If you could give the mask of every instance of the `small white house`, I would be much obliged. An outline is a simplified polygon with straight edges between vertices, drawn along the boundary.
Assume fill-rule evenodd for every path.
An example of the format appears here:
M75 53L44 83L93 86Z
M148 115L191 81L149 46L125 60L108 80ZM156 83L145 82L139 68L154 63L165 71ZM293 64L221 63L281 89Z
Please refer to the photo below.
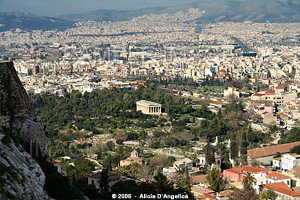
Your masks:
M300 155L296 154L297 153L293 153L291 154L284 154L281 158L281 165L283 170L291 170L295 167L300 165Z
M199 159L199 163L201 166L205 166L207 165L206 160L205 154L201 154L197 156L198 161ZM220 155L219 157L216 153L215 156L215 163L212 165L217 166L221 168L222 159Z
M193 161L191 159L187 158L183 158L183 159L176 161L173 163L174 169L175 167L177 171L182 170L186 169L184 168L186 167L189 169L187 170L192 170L193 165Z

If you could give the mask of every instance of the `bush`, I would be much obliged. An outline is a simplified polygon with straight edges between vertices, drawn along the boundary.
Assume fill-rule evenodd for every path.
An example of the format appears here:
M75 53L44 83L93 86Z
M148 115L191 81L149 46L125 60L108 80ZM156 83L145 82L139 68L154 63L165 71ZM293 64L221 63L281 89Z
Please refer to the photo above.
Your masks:
M82 192L78 190L75 186L71 185L67 177L64 177L57 172L55 167L50 163L46 162L42 162L40 163L39 163L42 169L46 176L46 180L44 188L47 192L50 197L57 199L82 199L83 197Z
M1 141L4 145L5 144L11 143L11 140L9 136L5 135L2 139Z
M117 144L122 145L124 141L122 140L117 139L116 142Z

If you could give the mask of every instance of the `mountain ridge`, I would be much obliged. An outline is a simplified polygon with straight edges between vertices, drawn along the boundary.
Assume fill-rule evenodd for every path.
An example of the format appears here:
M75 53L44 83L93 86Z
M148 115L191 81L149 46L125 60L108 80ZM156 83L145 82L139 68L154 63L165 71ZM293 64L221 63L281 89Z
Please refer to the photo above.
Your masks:
M18 28L22 30L34 30L39 29L43 30L60 29L64 29L68 28L72 26L74 22L69 20L62 19L53 17L41 16L33 14L28 12L23 12L12 11L8 12L0 12L0 32L12 29L14 29Z
M63 19L72 19L76 21L85 21L89 20L102 21L117 21L128 20L146 14L162 14L166 13L171 14L181 11L186 12L191 8L198 8L202 11L206 11L204 15L197 20L204 22L229 21L238 22L245 21L264 22L268 21L273 22L300 22L300 16L299 12L300 8L300 4L293 4L277 0L256 0L252 1L248 0L243 1L231 0L227 1L217 0L202 0L192 3L174 6L154 7L131 10L109 10L101 9L74 15L72 14L59 16Z
M79 14L73 14L63 15L56 18L52 17L40 16L26 12L0 12L0 32L18 28L24 30L34 30L38 29L47 30L57 29L62 30L70 28L74 25L75 22L92 20L95 21L112 21L112 22L129 20L147 14L173 14L180 11L187 12L192 8L196 8L200 11L206 11L203 15L194 21L198 23L229 22L241 22L245 21L262 22L278 22L283 23L296 22L300 22L300 3L295 4L293 1L289 1L285 2L281 0L223 0L201 0L197 2L174 6L165 6L144 8L132 10L122 10L100 9Z

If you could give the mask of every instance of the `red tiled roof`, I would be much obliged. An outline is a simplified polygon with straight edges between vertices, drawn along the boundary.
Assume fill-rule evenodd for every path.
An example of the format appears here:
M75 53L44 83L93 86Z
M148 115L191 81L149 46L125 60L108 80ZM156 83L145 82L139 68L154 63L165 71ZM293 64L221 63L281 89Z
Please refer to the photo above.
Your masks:
M277 86L276 89L285 89L285 86Z
M289 116L283 113L278 113L277 116L286 117L287 117Z
M60 160L54 159L53 161L52 159L52 164L57 164L63 162Z
M276 192L284 194L288 196L295 197L300 197L300 193L298 192L293 191L292 189L287 186L284 182L279 182L277 183L265 184L263 187L267 189L270 189Z
M205 180L207 175L199 175L195 176L191 176L190 178L190 181L193 183L203 183Z
M203 195L198 195L197 198L197 199L201 200L199 199L204 199L207 198Z
M300 177L300 166L297 166L292 169L294 177Z
M261 168L257 168L249 166L243 166L242 168L244 169L242 170L248 172L253 173L257 173L265 171L266 169Z
M222 103L220 102L212 102L209 104L222 105Z
M266 89L265 94L272 95L270 94L275 94L275 91L273 90L271 91L267 90Z
M208 193L204 194L205 197L212 199L214 199L214 196Z
M266 169L261 168L257 168L249 166L245 166L237 168L232 168L224 170L225 171L233 172L234 173L238 173L240 174L244 172L257 173L265 171Z
M289 150L295 146L296 146L300 145L300 142L292 142L294 143L283 144L272 146L247 150L247 156L248 156L252 158L264 157L274 155L277 153L275 152L286 153L291 151Z
M286 179L290 179L291 177L281 174L277 172L273 172L273 171L269 173L268 174L266 177L273 180Z
M233 192L235 191L231 190L225 190L220 192L219 191L219 195L222 197L223 196L228 196Z

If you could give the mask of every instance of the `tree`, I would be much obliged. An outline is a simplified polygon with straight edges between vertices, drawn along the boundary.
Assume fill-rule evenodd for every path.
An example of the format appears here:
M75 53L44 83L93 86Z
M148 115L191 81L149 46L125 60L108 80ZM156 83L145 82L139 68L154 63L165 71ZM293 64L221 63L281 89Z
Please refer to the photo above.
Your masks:
M210 166L215 163L214 151L214 147L212 146L210 142L208 142L205 148L205 153L206 163Z
M187 165L184 169L179 171L178 176L179 174L178 178L179 180L175 182L178 182L178 186L184 190L184 191L189 192L191 191L191 186L189 174L188 168Z
M243 132L242 135L240 145L240 154L242 155L246 155L247 153L247 149L248 143L246 135L246 132Z
M280 158L281 157L281 153L280 152L276 152L276 153L273 158ZM291 152L293 153L292 149L293 149L292 147ZM300 146L299 145L299 147L300 147ZM299 148L299 150L300 150L300 149ZM295 153L296 153L296 152L295 151ZM300 153L300 152L299 151L299 153Z
M76 190L74 190L74 186L70 182L67 177L65 177L58 173L56 169L51 163L45 161L43 162L38 162L46 176L46 182L45 180L44 190L47 191L48 195L52 198L57 199L79 199L83 198L83 196L80 191L76 188Z
M255 193L255 191L254 190L250 191L247 191L238 189L234 189L234 190L233 194L232 192L229 198L231 200L260 200L259 195Z
M246 164L247 160L247 150L248 142L246 137L246 133L244 132L243 132L240 144L240 150L241 160L242 164Z
M290 152L293 153L298 153L296 154L300 155L300 145L296 146L292 148L291 148Z
M252 176L253 175L249 172L248 171L242 182L244 190L248 191L252 191L253 189L253 187L252 187L255 183L256 185L256 179Z
M154 176L154 185L156 193L159 194L163 193L168 194L172 193L173 189L173 185L172 182L169 181L166 176L163 175L159 169L158 174Z
M235 139L235 138L231 140L230 143L230 151L231 157L232 159L236 159L238 156L238 152L237 143Z
M290 143L300 141L300 128L294 128L286 135L285 136L281 141L280 139L280 143Z
M269 190L263 190L260 194L260 198L263 199L267 199L265 200L271 199L275 199L276 195L276 194L273 190L267 189Z
M209 184L211 189L217 192L219 192L223 190L224 190L224 185L222 180L220 176L220 174L218 168L216 168L216 167L212 169L208 174L206 178L206 180Z
M101 173L100 182L100 186L99 184L101 191L102 192L108 192L109 190L109 186L108 175L108 171L107 169L103 169Z
M114 151L115 147L115 143L112 141L108 141L106 144L107 148L111 151Z

